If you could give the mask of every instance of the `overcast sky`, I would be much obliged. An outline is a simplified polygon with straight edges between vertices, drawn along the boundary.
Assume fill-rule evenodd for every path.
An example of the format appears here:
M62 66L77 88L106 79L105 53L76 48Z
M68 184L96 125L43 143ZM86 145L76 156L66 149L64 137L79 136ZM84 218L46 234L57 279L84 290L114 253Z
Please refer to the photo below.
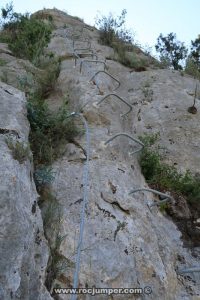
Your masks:
M131 28L136 34L136 40L140 42L143 45L147 44L150 46L154 46L159 35L161 32L165 35L171 32L175 32L177 34L177 38L187 44L190 44L191 39L195 39L200 33L200 0L125 0L121 1L115 0L83 0L33 0L26 1L24 0L13 0L14 10L21 13L28 12L32 13L43 8L51 8L55 7L65 11L69 14L83 18L85 22L91 25L94 25L96 16L98 11L105 15L111 12L117 15L121 14L122 9L127 9L127 15L126 20L127 28ZM0 0L0 7L11 1Z

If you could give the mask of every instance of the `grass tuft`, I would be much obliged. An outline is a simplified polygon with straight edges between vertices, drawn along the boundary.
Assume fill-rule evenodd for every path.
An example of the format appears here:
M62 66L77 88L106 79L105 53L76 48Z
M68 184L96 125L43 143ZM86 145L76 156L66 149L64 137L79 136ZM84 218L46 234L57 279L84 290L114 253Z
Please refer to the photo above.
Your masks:
M17 141L11 138L12 137L7 137L6 140L7 145L10 150L11 150L13 158L19 162L21 164L23 164L26 160L31 158L30 147L29 145L24 143L24 142Z

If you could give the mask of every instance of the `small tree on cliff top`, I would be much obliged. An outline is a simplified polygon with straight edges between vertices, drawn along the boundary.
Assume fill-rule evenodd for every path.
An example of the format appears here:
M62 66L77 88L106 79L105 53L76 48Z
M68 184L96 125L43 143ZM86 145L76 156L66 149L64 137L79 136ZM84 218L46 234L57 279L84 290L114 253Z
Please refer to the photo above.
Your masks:
M182 61L187 57L187 48L183 45L185 44L181 42L176 39L176 34L174 33L169 33L168 35L164 37L161 33L157 39L157 43L155 46L157 52L160 52L160 57L162 61L163 57L165 60L169 61L170 65L176 70L182 69L181 62Z

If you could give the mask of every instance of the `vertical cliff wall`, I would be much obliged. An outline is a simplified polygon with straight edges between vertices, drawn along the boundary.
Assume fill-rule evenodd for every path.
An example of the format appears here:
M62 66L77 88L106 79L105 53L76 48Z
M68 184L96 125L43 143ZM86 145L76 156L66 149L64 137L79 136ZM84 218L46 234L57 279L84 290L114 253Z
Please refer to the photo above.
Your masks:
M44 237L43 226L40 210L37 204L38 196L33 179L32 153L27 147L28 143L29 125L26 115L26 101L24 93L8 85L1 82L0 87L0 161L0 208L1 212L0 225L1 230L0 239L0 298L5 300L12 299L51 299L51 298L44 285L46 267L49 253L47 243Z

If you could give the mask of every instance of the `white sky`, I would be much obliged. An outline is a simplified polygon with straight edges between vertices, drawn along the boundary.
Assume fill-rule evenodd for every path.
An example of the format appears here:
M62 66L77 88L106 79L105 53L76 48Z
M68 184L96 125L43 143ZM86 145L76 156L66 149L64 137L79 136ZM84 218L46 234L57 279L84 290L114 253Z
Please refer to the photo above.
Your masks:
M136 34L136 40L143 45L147 44L150 46L154 46L160 33L166 35L171 32L176 33L179 40L185 42L188 46L191 40L194 40L200 33L200 0L131 0L103 0L99 1L91 0L40 0L31 1L19 0L13 0L14 10L21 13L28 12L32 13L43 8L51 8L55 7L65 11L69 14L83 18L85 22L91 25L94 25L96 16L98 11L105 15L111 12L117 15L121 14L122 9L127 9L126 23L126 27L132 29ZM4 5L10 1L1 0L0 7L6 6Z

